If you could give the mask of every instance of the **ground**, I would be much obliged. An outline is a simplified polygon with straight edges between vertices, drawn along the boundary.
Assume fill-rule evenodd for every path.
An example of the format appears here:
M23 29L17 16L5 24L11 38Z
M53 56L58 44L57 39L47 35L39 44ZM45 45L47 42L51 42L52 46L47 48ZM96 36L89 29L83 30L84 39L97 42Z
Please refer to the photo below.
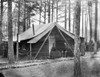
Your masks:
M6 77L67 77L65 76L70 77L72 76L70 75L73 75L72 71L73 69L72 63L73 65L73 63L74 62L69 59L61 58L63 59L56 60L46 61L41 63L37 63L35 66L26 67L22 68L18 68L5 70L3 72Z
M4 70L2 72L5 76L6 77L73 77L73 74L74 70L73 72L74 63L73 58L59 58L61 59L49 60L45 60L35 61L31 63L29 63L27 64L30 64L31 65L32 63L32 66L25 67L19 68L12 68ZM81 57L81 65L82 73L83 77L100 77L100 63L99 52L96 56L95 54L95 58L90 58L90 53L88 53L83 57ZM24 64L26 64L28 63L26 61Z

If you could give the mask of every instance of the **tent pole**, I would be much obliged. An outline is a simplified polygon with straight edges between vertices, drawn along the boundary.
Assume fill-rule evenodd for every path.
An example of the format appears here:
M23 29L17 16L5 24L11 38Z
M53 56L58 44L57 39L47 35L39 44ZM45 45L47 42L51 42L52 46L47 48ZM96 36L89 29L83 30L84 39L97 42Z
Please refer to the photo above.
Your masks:
M32 58L32 44L30 42L30 61Z
M57 26L57 28L58 30L65 41L68 45L70 48L72 52L73 50L71 46L70 46L68 42L64 36L58 28Z
M35 60L41 50L45 43L52 31L52 29L47 36L42 44L39 49L37 53L34 58Z

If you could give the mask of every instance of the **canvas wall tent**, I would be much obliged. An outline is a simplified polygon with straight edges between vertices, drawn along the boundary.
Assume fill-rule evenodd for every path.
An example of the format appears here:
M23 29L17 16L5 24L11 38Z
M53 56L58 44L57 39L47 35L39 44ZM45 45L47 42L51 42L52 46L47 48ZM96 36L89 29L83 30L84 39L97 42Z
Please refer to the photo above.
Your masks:
M74 35L71 33L67 31L59 25L56 23L51 23L43 25L40 29L38 29L34 36L31 37L31 41L30 39L27 43L31 45L30 49L31 49L30 51L31 55L35 58L44 58L48 56L51 56L55 58L56 57L60 57L62 53L62 51L66 50L71 52L70 56L71 55L73 55L72 51L73 52L74 39ZM66 47L65 45L66 42ZM55 49L52 49L53 48Z
M72 51L73 53L74 39L74 34L71 33L67 31L59 25L56 23L49 23L47 24L43 24L38 26L40 27L35 30L35 35L33 32L33 28L30 28L24 32L19 35L19 43L20 51L18 52L24 53L22 54L28 53L29 56L30 54L30 57L38 58L50 56L50 55L54 57L58 57L62 56L62 52L63 50L64 52L66 50L71 52L71 54L69 53L70 56L74 56L73 55ZM15 41L17 40L15 35L14 40ZM15 50L16 52L16 48L14 48ZM64 55L65 53L63 52L63 53ZM25 55L27 56L27 54Z

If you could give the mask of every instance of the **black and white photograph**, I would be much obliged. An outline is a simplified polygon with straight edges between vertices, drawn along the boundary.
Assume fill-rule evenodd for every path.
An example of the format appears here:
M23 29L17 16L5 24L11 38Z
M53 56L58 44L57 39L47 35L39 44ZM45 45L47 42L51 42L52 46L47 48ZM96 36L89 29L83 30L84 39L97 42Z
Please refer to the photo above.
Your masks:
M0 77L100 77L100 25L100 0L0 0Z

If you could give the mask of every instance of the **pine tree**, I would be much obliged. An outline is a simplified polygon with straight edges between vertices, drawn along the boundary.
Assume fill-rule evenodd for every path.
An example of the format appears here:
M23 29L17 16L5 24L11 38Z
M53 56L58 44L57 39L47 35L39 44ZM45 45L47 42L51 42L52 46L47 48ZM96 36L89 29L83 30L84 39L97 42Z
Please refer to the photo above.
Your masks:
M65 1L65 30L67 26L67 4L66 0Z
M57 0L56 5L56 22L58 22L58 0Z
M90 31L90 41L92 41L92 2L90 1L88 1L88 7L89 19Z
M27 30L26 29L26 24L25 20L26 22L25 16L26 18L26 4L25 0L24 1L24 22L22 23L24 23L23 27L23 31Z
M40 8L39 13L40 11L39 18L39 24L41 24L41 20L42 8L42 0L40 0Z
M47 4L47 0L45 0L44 11L44 24L46 24L46 15L47 9L46 11Z
M70 15L71 15L70 4L71 6L70 0L69 0L69 33L71 30L71 16Z
M3 14L3 0L1 0L1 12L0 25L0 45L2 42L2 35L3 37L2 30L2 26Z
M98 20L98 0L95 0L95 31L93 32L95 32L94 36L95 34L94 39L95 41L94 44L95 42L94 47L94 54L98 53L97 52L97 32Z
M82 38L84 35L84 15L83 6L83 2L81 0L81 4L82 10L81 8L82 12L81 10L82 16Z
M54 16L53 18L54 15L54 0L52 0L52 23L53 21Z
M8 0L8 53L9 63L14 63L14 59L15 61L14 56L13 43L13 37L12 24L12 0Z
M19 33L20 29L19 31L20 27L20 0L19 0L18 5L18 23L17 27L18 27L17 39L17 43L16 47L17 45L16 49L17 47L16 59L17 61L19 57Z
M50 23L50 11L51 13L50 6L50 0L48 0L48 23Z
M85 40L87 43L87 14L85 14Z
M75 31L75 39L74 52L74 65L75 63L74 68L74 77L82 77L81 73L80 60L80 48L79 50L80 42L80 36L79 38L80 32L80 19L81 5L80 0L76 0L76 3L74 15L74 22L75 26L74 24L75 29L74 27Z

